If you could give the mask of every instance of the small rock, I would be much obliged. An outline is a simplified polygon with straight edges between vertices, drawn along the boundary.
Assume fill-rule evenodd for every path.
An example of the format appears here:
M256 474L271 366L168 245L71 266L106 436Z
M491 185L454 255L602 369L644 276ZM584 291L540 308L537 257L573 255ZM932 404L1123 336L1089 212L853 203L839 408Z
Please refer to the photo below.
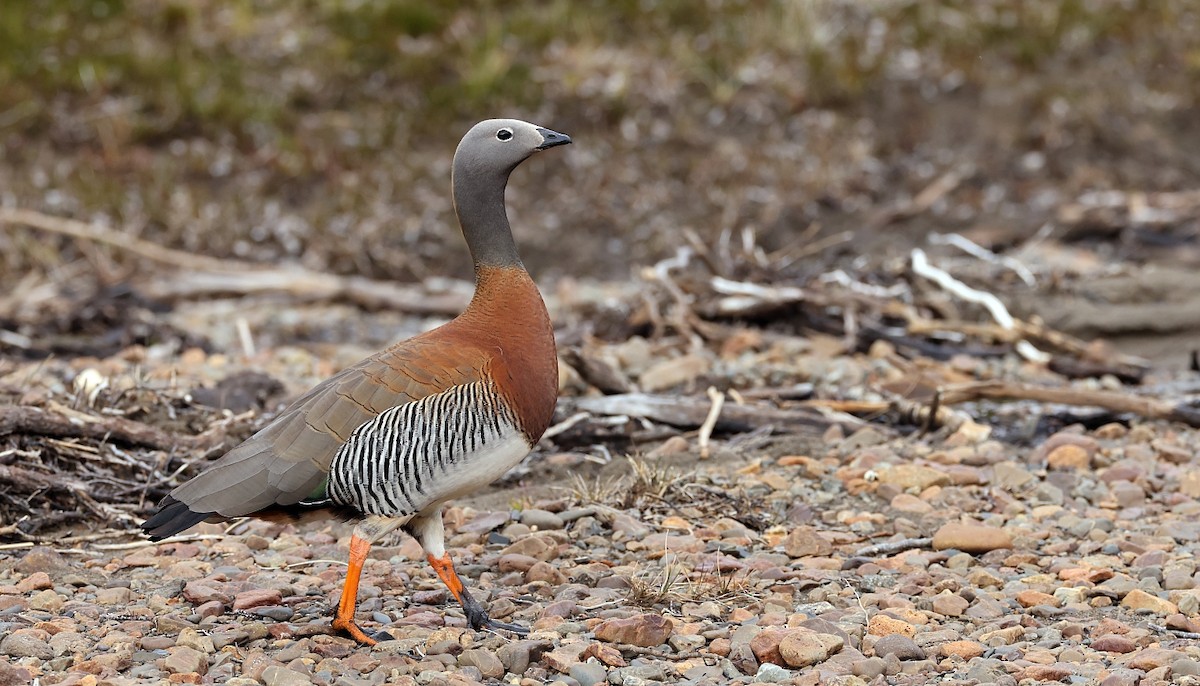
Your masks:
M749 645L757 662L761 664L767 662L782 666L785 664L779 650L780 644L789 631L779 628L768 628L759 632L751 638Z
M278 665L268 665L262 672L260 679L267 686L310 686L313 682L308 676L300 672Z
M557 530L564 528L564 521L559 515L544 510L536 509L528 509L522 511L520 518L520 522L530 527L540 530Z
M497 651L496 656L500 660L506 671L518 675L523 675L528 668L531 661L531 648L534 642L526 640L521 640L503 644Z
M281 605L266 605L262 606L254 607L249 611L255 615L273 620L277 622L284 622L290 620L294 615L294 610L289 607Z
M890 503L890 507L901 512L916 514L927 514L933 512L934 508L927 502L913 495L906 493L901 493L892 498Z
M566 582L566 575L555 566L547 562L542 561L538 561L527 570L525 579L527 583L541 582L545 582L552 586L559 586Z
M475 666L483 676L492 679L497 679L503 676L506 670L501 660L491 651L480 649L470 649L464 651L458 658L458 665L463 666Z
M16 588L23 593L28 593L35 590L43 590L53 588L53 582L47 573L43 571L39 571L27 576L16 584Z
M197 605L215 600L225 603L232 602L232 595L225 590L225 584L207 579L198 579L187 582L184 586L182 593L185 599Z
M282 600L282 595L280 591L275 589L251 589L237 594L234 599L232 607L236 610L245 610L256 607L272 605L279 605Z
M902 490L913 489L917 491L921 491L932 486L945 486L950 484L949 476L941 471L925 466L909 464L902 464L878 471L878 479L882 483L895 485Z
M541 535L526 535L512 543L501 551L502 556L513 554L528 556L540 561L553 561L558 555L558 546L554 539Z
M976 641L968 640L957 640L941 644L939 647L943 655L948 656L958 657L964 660L969 660L983 655L987 648L985 645Z
M597 639L612 643L622 643L645 647L653 647L665 643L672 631L672 623L661 615L648 613L628 618L607 620L595 626L594 633Z
M1144 610L1163 615L1173 614L1179 611L1177 606L1169 601L1157 597L1139 589L1132 589L1121 602L1121 606L1136 610Z
M1175 660L1170 663L1172 674L1176 676L1200 676L1200 661L1184 657Z
M874 651L876 656L885 658L889 655L894 655L901 660L921 660L926 657L925 653L910 637L900 634L890 634L880 638L875 642Z
M570 666L568 671L568 675L578 681L581 686L595 686L606 683L607 679L607 671L605 667L597 662L586 662Z
M225 610L224 604L216 600L203 603L195 608L195 614L201 618L212 617L217 617L223 614Z
M1145 490L1138 484L1123 480L1119 480L1110 484L1110 491L1112 495L1116 500L1119 506L1126 508L1138 506L1143 504L1145 500Z
M131 589L123 587L108 588L100 589L96 592L95 602L100 605L125 605L130 603L132 599L132 593Z
M206 654L210 654L216 651L213 639L209 636L200 634L197 630L190 628L184 628L179 633L175 640L176 645L192 648Z
M598 660L602 663L611 667L623 667L627 664L619 650L607 644L597 642L589 645L581 654L581 658L594 658Z
M29 607L34 610L39 610L52 613L58 613L62 608L65 602L65 598L52 590L43 590L33 595L29 600Z
M970 606L970 602L958 595L946 592L936 595L932 602L932 610L935 612L944 616L953 617L961 616Z
M542 655L542 661L550 668L561 673L567 673L572 665L578 664L581 660L581 654L587 647L581 644L567 644L559 647Z
M1013 462L999 462L993 466L992 482L997 488L1016 493L1024 490L1035 478L1028 470Z
M513 553L508 553L500 556L497 561L497 569L502 573L514 571L523 572L527 571L540 561L538 559L528 555Z
M10 664L8 661L0 661L0 686L22 686L26 684L32 683L32 675L27 669Z
M13 657L31 657L48 660L54 657L54 652L48 641L49 636L46 632L39 630L17 630L5 637L0 643L0 653Z
M1025 590L1017 593L1015 596L1016 601L1023 607L1027 608L1042 605L1048 605L1054 607L1060 607L1063 601L1058 597L1043 592L1032 590Z
M31 549L13 566L16 571L26 574L42 572L52 575L60 574L71 569L70 565L64 557L52 548L46 547L36 547Z
M777 683L789 680L793 676L791 672L777 665L770 663L765 663L760 666L757 671L753 680L756 683Z
M1126 666L1148 672L1157 669L1170 665L1173 661L1185 656L1180 651L1160 648L1147 648L1134 653L1128 661Z
M610 525L614 534L621 534L624 540L638 540L650 533L650 528L630 515L623 513L619 513L612 516Z
M208 656L191 647L174 647L163 661L163 669L174 674L185 674L189 673L204 674L208 666Z
M1047 463L1050 468L1056 470L1076 470L1085 469L1090 466L1091 456L1088 451L1078 445L1066 444L1055 448L1047 455Z
M750 645L746 644L733 644L728 655L728 659L733 666L743 674L755 674L759 668L759 663Z
M1104 652L1119 653L1128 653L1136 650L1136 645L1134 641L1124 636L1116 634L1108 634L1095 639L1091 643L1091 647L1095 650Z
M790 667L806 667L823 661L842 649L844 642L841 637L829 634L822 634L807 630L794 630L785 635L778 645L778 651L784 662Z
M862 658L854 662L851 667L851 671L853 675L861 677L865 680L870 681L884 674L886 666L885 659L878 657Z
M935 533L932 547L936 550L954 549L969 553L983 553L993 550L1012 547L1012 540L1010 535L1000 528L976 524L956 523L951 522L944 525Z
M915 635L917 630L915 626L911 623L882 614L876 614L871 617L868 623L867 630L869 634L879 636L885 636L895 634L899 634L910 638Z
M832 551L832 544L817 533L815 527L801 526L793 529L783 541L784 552L791 558L814 557L828 556Z
M1036 664L1026 667L1021 673L1021 679L1031 679L1037 681L1063 681L1068 679L1074 675L1075 671L1073 667L1069 665L1060 663L1045 665Z

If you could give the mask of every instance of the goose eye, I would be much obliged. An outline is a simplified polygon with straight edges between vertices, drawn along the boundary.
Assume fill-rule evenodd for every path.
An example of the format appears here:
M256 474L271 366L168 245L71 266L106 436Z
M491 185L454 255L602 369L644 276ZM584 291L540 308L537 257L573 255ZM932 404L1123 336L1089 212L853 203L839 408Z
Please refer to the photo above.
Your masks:
M501 128L496 134L496 138L501 141L507 141L513 138L513 131L508 128Z

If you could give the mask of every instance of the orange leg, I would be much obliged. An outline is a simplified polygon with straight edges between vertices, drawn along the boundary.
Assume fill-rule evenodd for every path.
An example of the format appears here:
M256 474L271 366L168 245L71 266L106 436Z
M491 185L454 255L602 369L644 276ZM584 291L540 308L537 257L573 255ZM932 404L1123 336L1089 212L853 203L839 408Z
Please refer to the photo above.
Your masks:
M370 646L376 645L376 641L370 637L355 623L354 619L358 587L363 567L371 546L370 542L354 534L351 539L348 571L336 615L332 625L335 629L347 632L358 642Z
M476 630L489 629L502 629L523 636L528 634L528 629L521 626L499 622L491 619L481 605L470 595L454 569L452 560L448 553L438 557L428 553L427 558L433 568L450 592L463 608L466 617L471 628Z

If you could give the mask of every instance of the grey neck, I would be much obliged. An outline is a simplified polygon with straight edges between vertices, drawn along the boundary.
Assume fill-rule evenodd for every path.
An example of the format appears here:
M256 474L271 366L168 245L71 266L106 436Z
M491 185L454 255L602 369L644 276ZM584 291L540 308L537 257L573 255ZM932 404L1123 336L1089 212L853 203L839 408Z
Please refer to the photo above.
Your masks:
M505 209L505 189L511 169L501 170L490 169L456 158L452 175L453 193L455 208L460 224L475 266L522 267Z

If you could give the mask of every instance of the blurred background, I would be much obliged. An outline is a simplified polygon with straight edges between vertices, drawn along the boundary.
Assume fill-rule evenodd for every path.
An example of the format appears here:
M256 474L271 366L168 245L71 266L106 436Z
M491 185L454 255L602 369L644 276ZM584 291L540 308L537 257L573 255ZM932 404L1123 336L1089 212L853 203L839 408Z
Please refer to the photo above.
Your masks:
M797 254L788 277L801 280L870 255L903 257L930 232L958 232L996 251L1017 250L1036 238L1043 256L1073 246L1052 268L1077 275L1106 264L1164 265L1190 273L1200 261L1200 115L1200 8L1185 0L952 1L640 0L505 2L322 0L33 0L0 3L0 205L93 222L162 246L215 258L302 266L310 270L403 282L471 275L449 199L449 161L459 138L475 120L496 116L521 117L572 135L577 144L524 165L509 188L510 210L522 252L539 282L622 281L691 242L752 241L770 256ZM0 314L16 330L13 294L48 286L81 293L125 283L140 270L165 269L120 248L10 224L0 225L0 292L11 298ZM841 235L819 254L805 255L804 244ZM1181 303L1200 323L1200 299Z

